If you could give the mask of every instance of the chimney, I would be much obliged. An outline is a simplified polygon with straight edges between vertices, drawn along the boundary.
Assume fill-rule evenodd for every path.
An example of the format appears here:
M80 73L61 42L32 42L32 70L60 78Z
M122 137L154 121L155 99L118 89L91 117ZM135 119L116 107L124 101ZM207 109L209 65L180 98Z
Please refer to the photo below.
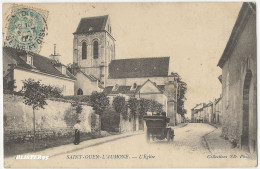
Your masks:
M60 62L60 54L56 53L56 44L54 44L54 53L50 55L51 59L56 61L59 62Z

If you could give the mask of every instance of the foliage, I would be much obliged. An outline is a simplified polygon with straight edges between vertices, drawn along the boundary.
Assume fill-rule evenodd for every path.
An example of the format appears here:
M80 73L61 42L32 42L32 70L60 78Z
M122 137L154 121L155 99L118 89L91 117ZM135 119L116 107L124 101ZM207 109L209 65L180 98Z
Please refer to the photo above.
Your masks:
M41 81L36 81L33 79L29 79L22 82L24 83L23 87L20 93L22 93L25 100L24 101L25 104L30 106L34 109L44 108L44 105L47 105L46 100L49 97L59 97L63 96L61 94L62 90L56 87L53 87L49 85L44 85L39 82Z
M97 120L97 115L95 113L91 113L91 128L93 128L93 130L96 128L96 120ZM92 130L92 129L91 129Z
M130 99L128 101L128 106L130 110L131 116L133 116L133 117L137 115L138 113L139 105L140 107L138 99L134 97L130 97Z
M117 132L119 131L120 117L119 113L117 113L113 107L110 107L106 109L103 114L101 118L102 123L101 124L101 129L103 130Z
M183 116L185 116L183 115L187 113L186 112L184 108L184 103L186 99L185 96L187 89L187 85L184 81L183 83L181 76L177 73L173 72L171 74L177 82L178 86L177 99L177 113L178 113Z
M141 117L149 111L150 105L150 101L147 99L141 98L139 101L139 106L140 104L138 111L141 116Z
M162 113L163 111L163 105L160 103L154 100L150 100L150 110L151 112Z
M25 104L32 107L33 111L33 123L34 129L33 146L33 150L35 150L35 132L36 134L35 127L35 110L37 110L40 108L42 108L43 109L46 104L47 106L46 99L49 97L54 97L61 96L61 94L62 90L41 84L40 81L36 81L32 79L28 79L28 80L23 81L23 85L24 83L22 90L20 91L23 95Z
M113 100L113 104L112 104L115 110L118 114L122 114L123 119L125 119L125 121L128 117L127 110L127 105L125 99L125 97L121 96L116 96Z
M81 113L83 109L82 106L79 101L74 101L76 102L72 102L71 104L73 108L74 109L75 109L77 114L80 114Z
M48 85L42 85L42 86L44 89L45 93L47 96L48 97L54 97L58 98L62 97L62 93L61 95L62 91L62 89L54 86Z
M148 111L158 113L162 113L163 111L163 105L160 103L154 100L146 99L145 98L141 98L139 101L138 111L141 116L142 116L148 112Z
M64 115L64 121L66 122L67 126L73 126L75 123L76 125L76 123L78 119L78 114L73 111L70 109L66 110L66 111Z
M90 103L93 108L94 111L95 109L95 113L99 115L103 115L102 114L104 111L109 105L109 99L105 93L101 92L94 92L90 95L89 99Z

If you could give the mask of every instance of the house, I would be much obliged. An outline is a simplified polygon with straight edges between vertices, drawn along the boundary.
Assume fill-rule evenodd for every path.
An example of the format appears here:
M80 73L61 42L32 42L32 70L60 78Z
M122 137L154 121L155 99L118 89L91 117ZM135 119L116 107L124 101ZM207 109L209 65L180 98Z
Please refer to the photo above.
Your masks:
M104 90L104 91L109 97L113 96L112 97L119 95L117 94L123 94L128 96L129 97L134 97L139 98L137 99L144 98L154 100L162 104L163 105L163 109L166 113L167 115L167 97L164 93L162 89L153 82L149 79L141 85L135 86L126 86L122 85L114 86L107 86Z
M217 99L215 99L213 106L213 114L214 118L213 122L218 124L222 124L222 99L221 97Z
M222 115L223 120L222 127L222 135L244 150L257 153L257 61L256 28L256 3L244 2L242 6L237 19L223 53L217 65L222 69L222 108L223 106Z
M201 104L196 104L196 106L191 109L191 122L194 123L200 122L200 118L202 109L203 109L204 103L199 103Z
M13 90L17 92L21 90L23 86L23 81L27 79L31 78L35 80L39 80L42 84L55 86L60 88L63 90L62 94L66 96L67 95L74 95L74 83L76 79L67 69L65 65L61 64L58 60L48 58L35 53L9 47L3 47L3 66L4 90Z

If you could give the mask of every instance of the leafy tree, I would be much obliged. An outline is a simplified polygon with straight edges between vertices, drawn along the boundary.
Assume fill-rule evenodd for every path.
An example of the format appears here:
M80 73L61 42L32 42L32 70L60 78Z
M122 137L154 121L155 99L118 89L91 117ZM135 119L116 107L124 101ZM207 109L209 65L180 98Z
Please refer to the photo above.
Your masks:
M131 115L134 117L138 114L138 110L140 105L139 106L139 102L138 99L134 97L130 97L128 101L128 106L130 110Z
M184 108L184 103L186 100L185 96L187 89L187 85L184 81L183 83L181 76L177 73L173 72L170 74L173 76L177 83L178 88L177 97L177 113L178 113L183 116L185 116L183 115L187 113L186 112Z
M115 110L118 114L122 114L123 119L125 119L125 121L128 117L126 107L127 109L126 100L125 102L125 97L121 96L116 96L113 100L113 104L112 104Z
M101 117L106 108L109 106L109 99L105 93L101 92L94 92L90 95L89 100L89 101L95 112L95 113L99 115L99 124L101 127Z
M21 91L20 91L23 95L25 104L32 107L33 111L33 128L34 132L33 141L33 149L35 152L35 110L42 109L44 109L44 106L47 105L46 100L49 97L53 97L58 95L61 96L61 94L62 90L55 89L50 86L47 86L40 83L40 81L36 81L32 79L28 79L28 80L23 81L23 87ZM52 91L55 91L53 94Z

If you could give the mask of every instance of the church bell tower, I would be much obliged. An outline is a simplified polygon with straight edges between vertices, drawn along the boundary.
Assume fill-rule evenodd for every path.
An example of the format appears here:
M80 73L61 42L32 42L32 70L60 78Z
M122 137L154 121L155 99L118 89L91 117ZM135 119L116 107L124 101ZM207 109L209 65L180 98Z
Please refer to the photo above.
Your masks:
M78 68L86 74L95 78L99 80L103 87L105 87L108 76L108 66L111 61L115 59L115 40L113 37L111 25L109 15L104 15L106 16L101 16L82 18L77 28L76 32L73 33L74 37L73 44L73 65Z

